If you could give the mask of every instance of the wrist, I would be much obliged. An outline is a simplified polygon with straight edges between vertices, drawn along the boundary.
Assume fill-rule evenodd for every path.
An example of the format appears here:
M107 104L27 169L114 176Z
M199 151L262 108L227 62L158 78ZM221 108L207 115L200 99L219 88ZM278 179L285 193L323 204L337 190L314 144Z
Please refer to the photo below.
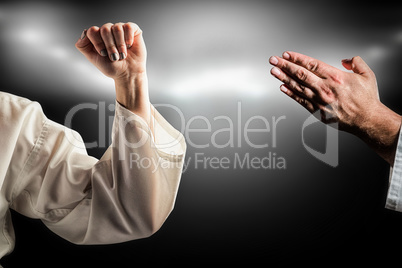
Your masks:
M400 116L379 101L362 116L357 128L357 132L356 135L364 141L378 154L385 159L388 163L393 164L397 144L402 121Z
M143 117L144 119L149 118L149 114L150 106L148 90L148 82L147 75L144 71L143 73L136 73L127 75L114 79L115 83L116 93L116 100L123 106L127 109Z
M121 90L125 90L125 91L129 89L130 93L132 91L139 91L143 90L143 88L147 86L147 76L146 72L142 72L138 73L133 73L122 75L116 78L114 78L114 80L116 87L116 91Z

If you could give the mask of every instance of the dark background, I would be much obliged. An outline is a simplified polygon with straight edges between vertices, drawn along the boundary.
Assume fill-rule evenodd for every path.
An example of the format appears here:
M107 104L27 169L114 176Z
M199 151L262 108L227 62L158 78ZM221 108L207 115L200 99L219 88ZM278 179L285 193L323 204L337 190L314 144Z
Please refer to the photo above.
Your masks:
M68 266L75 267L130 267L142 264L273 264L277 265L300 264L367 264L376 261L386 264L400 254L402 237L402 214L384 209L388 184L389 166L360 140L343 132L339 132L339 165L334 168L320 161L307 152L301 139L302 125L310 114L279 91L279 83L269 75L268 57L290 50L307 54L340 68L341 59L360 55L376 73L382 102L401 114L400 74L402 69L402 8L394 2L314 1L178 1L26 1L1 1L0 6L0 53L1 69L0 90L29 98L39 102L49 118L63 124L70 109L81 103L114 104L113 83L90 65L73 46L84 28L109 22L134 21L143 29L148 52L148 67L151 101L156 104L172 104L183 112L186 122L194 116L203 116L211 121L213 131L228 127L223 121L213 121L215 116L229 116L236 124L237 108L241 102L243 122L252 116L258 115L267 118L286 116L278 125L276 148L271 145L272 134L252 137L255 143L270 143L270 148L256 149L242 142L242 146L200 149L189 145L186 159L190 159L188 168L183 174L175 209L160 230L153 237L115 245L89 246L73 245L50 232L41 222L13 213L17 247L12 254L3 258L0 263L6 267L23 267L27 265L38 267ZM249 154L258 157L268 156L269 151L286 159L286 169L220 169L196 167L193 160L196 153L219 157ZM87 110L74 117L73 126L88 143L99 139L99 111ZM325 151L325 127L318 123L305 130L305 144ZM189 135L192 142L198 144L209 143L211 134L199 133ZM180 122L171 111L161 109L161 113L179 129ZM99 158L106 148L88 148L88 153ZM106 109L106 120L114 114ZM223 135L221 144L228 140Z

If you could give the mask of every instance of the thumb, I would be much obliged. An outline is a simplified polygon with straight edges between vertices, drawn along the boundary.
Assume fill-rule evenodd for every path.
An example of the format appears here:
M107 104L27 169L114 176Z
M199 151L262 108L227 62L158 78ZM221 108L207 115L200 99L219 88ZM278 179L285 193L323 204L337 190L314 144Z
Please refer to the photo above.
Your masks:
M360 56L356 56L351 59L346 59L342 60L342 64L346 69L351 70L355 73L357 74L364 75L371 73L371 69L370 68Z

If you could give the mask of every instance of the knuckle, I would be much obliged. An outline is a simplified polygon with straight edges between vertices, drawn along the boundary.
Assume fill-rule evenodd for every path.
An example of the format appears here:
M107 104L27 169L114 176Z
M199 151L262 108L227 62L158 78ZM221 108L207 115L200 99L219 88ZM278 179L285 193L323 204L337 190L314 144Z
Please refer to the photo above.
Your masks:
M131 22L129 22L124 25L125 28L130 30L134 32L142 33L142 31L138 24Z
M295 89L297 89L298 85L297 86L297 82L292 79L287 78L287 80L282 81L284 82L290 86L290 88Z
M308 62L306 67L308 67L306 68L312 72L316 72L318 69L318 62L313 60Z
M116 49L116 46L112 44L107 45L105 46L108 52L109 51L110 53L114 53Z
M305 81L307 78L307 74L305 70L301 68L299 69L298 69L296 73L296 77L301 81Z
M293 89L295 89L298 93L303 95L303 91L301 85L296 83L293 85Z
M352 58L352 62L360 61L363 59L359 56L356 56Z
M118 51L123 52L126 50L127 46L125 44L121 44L121 45L116 46L118 50Z
M127 22L125 25L129 26L127 27L132 27L133 29L137 28L141 28L138 26L138 24L131 22Z
M121 32L123 28L122 24L118 23L119 24L114 24L111 28L111 29L113 33L117 33Z
M95 42L93 45L97 48L101 49L105 47L105 44L101 41L97 41L99 42Z
M100 29L101 34L106 34L110 33L112 26L112 24L111 23L107 23L103 25Z
M99 30L99 27L95 26L91 26L93 27L88 28L87 33L87 35L92 35L96 34Z
M329 95L332 91L331 87L329 85L325 84L322 85L318 88L320 88L319 92L320 91L322 95Z
M298 84L297 85L296 90L301 94L304 96L308 97L309 96L309 92L304 85Z
M87 31L86 34L89 39L95 45L95 42L96 44L101 37L100 38L100 34L99 27L93 26L94 27L90 27Z
M110 30L108 28L102 27L101 26L100 31L101 35L103 36L107 34L109 34Z
M334 93L333 93L331 88L327 87L323 87L320 89L322 89L319 93L319 95L321 99L324 103L329 104L336 100Z
M134 29L134 26L135 24L131 22L128 22L124 24L123 27L125 29L131 29L129 30Z
M336 73L329 74L331 75L329 76L331 79L335 84L342 85L344 81L344 79L342 75L340 73L336 72Z

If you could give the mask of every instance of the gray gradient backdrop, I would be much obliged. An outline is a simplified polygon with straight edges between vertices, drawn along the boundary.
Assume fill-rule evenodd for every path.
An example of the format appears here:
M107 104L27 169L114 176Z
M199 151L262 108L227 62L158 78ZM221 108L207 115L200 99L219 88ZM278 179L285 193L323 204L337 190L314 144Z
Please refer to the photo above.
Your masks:
M402 250L400 245L402 220L402 215L384 209L389 167L358 139L345 133L339 133L339 165L334 168L313 157L305 148L305 144L325 152L325 127L318 123L303 130L302 126L310 114L279 91L280 83L270 76L268 60L271 55L279 55L286 50L298 51L320 59L341 69L340 60L358 55L364 58L376 73L382 102L401 113L400 74L402 70L402 9L393 2L319 1L136 1L16 1L0 1L0 53L1 69L0 90L23 96L40 102L48 117L63 124L70 109L83 102L106 105L114 103L113 83L90 65L74 46L83 29L108 22L134 21L143 29L148 52L148 69L152 103L174 105L185 115L182 119L172 109L161 108L161 113L178 128L183 129L190 141L186 159L188 166L183 175L175 209L159 232L149 238L115 245L99 246L78 246L70 244L50 232L38 221L13 213L17 239L15 251L1 261L7 267L23 267L27 260L35 267L55 267L51 260L57 260L71 267L85 267L91 261L93 267L133 267L140 264L218 264L250 263L269 264L310 263L344 263L350 260L360 262L383 261ZM85 141L109 141L107 127L99 134L99 126L107 123L114 112L88 109L73 118L73 128L80 132ZM275 132L249 134L248 139L255 144L268 144L267 148L254 148L247 143L242 133L247 120L254 116L264 117L272 125L272 118L287 117L278 123ZM232 167L236 156L248 155L260 159L269 155L285 159L287 169ZM197 165L196 156L229 158L231 168ZM234 146L212 146L212 137L220 145L226 144L230 137L228 118L233 121ZM90 155L100 157L105 149L104 145L87 149ZM191 129L208 127L205 120L211 123L209 132L188 132L187 123ZM248 128L264 128L263 120L255 119Z

